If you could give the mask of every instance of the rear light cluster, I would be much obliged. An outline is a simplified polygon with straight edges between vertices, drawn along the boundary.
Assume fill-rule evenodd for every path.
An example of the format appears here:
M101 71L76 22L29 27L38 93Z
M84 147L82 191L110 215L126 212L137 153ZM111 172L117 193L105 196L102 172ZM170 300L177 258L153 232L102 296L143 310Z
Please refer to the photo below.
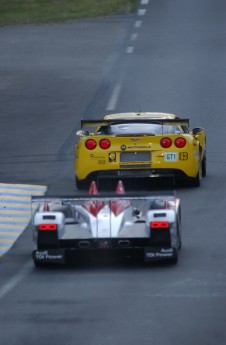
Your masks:
M97 147L97 143L96 140L92 139L88 139L85 143L85 146L88 150L92 150L96 148ZM186 143L186 141L184 138L180 137L179 137L174 140L174 144L177 148L181 148L185 147ZM98 144L99 144L99 147L105 150L111 147L111 142L107 139L101 139ZM161 139L160 143L163 148L168 148L172 146L172 141L170 138L166 137Z
M90 150L92 150L96 148L97 144L95 140L91 139L90 139L86 141L85 144L86 148Z
M151 228L154 229L158 229L156 228L161 229L165 229L169 227L169 222L165 221L154 221L150 223Z
M171 139L166 137L167 138L162 138L160 142L161 146L165 148L169 148L172 144L172 140Z
M39 230L42 231L56 231L57 229L57 224L48 224L44 223L46 224L40 224L39 226Z
M174 140L174 144L177 148L181 148L185 147L186 143L186 141L183 137L179 137ZM166 137L161 139L160 143L163 148L167 148L171 147L172 143L172 140L170 138Z
M85 142L85 146L88 150L92 150L96 148L97 144L97 142L93 139L89 139ZM99 142L99 147L105 150L106 149L110 148L111 144L111 142L107 139L101 139Z

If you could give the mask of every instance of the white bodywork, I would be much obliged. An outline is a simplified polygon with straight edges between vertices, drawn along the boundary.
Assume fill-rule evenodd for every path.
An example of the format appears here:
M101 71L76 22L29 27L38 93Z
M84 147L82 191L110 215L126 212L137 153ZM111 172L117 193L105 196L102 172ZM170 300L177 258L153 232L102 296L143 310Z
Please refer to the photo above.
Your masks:
M33 258L35 263L44 262L52 262L61 263L65 262L66 258L65 254L77 253L81 250L91 250L92 255L97 250L104 250L109 249L115 251L124 249L131 252L142 251L145 262L168 259L177 261L177 253L181 246L181 223L180 200L175 198L174 194L166 196L143 196L129 196L125 195L123 184L119 180L116 190L116 195L110 196L99 196L94 180L91 184L88 196L50 198L32 198L34 204L31 209L36 210L33 216Z
M84 222L81 222L81 226L90 231L93 238L99 238L120 237L120 231L124 229L133 225L136 218L132 215L133 211L132 207L126 209L122 212L116 216L110 209L109 205L105 205L97 214L96 216L93 215L82 206L75 206L75 208L78 213L84 220Z
M65 228L65 215L61 212L53 212L47 211L49 212L37 212L34 214L33 221L34 226L38 226L41 224L48 224L50 223L57 224L59 233L60 232L63 232ZM49 219L49 217L52 217L52 219Z
M180 203L179 199L173 198L167 199L167 208L154 209L150 209L150 200L141 198L137 200L135 197L130 200L121 198L112 200L108 198L98 199L93 198L89 201L75 200L69 201L67 206L62 205L62 200L57 199L53 200L47 200L49 211L43 211L43 207L41 202L38 210L33 217L33 225L37 228L39 224L48 223L53 223L58 225L58 235L59 239L110 238L146 238L150 236L150 223L156 220L156 214L158 214L158 221L169 221L172 244L174 246L176 245L178 233L178 227L180 223L180 216L179 211ZM70 217L64 214L69 209L70 211ZM157 198L158 201L165 202L165 199ZM115 212L117 207L119 207L119 213ZM152 198L151 200L157 200ZM139 209L137 205L141 207Z

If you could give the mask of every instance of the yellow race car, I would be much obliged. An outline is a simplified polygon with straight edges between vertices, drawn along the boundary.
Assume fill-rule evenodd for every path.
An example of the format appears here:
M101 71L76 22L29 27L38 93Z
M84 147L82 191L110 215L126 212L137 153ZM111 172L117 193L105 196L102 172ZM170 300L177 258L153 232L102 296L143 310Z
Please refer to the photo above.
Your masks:
M123 113L107 115L101 120L81 120L81 130L77 132L79 139L75 148L75 172L76 184L78 189L86 188L90 181L94 180L98 183L102 179L140 179L165 178L172 177L175 181L183 179L189 181L189 185L199 186L201 180L206 174L206 137L204 129L199 127L189 131L189 119L181 119L176 115L164 113L141 112L139 113Z

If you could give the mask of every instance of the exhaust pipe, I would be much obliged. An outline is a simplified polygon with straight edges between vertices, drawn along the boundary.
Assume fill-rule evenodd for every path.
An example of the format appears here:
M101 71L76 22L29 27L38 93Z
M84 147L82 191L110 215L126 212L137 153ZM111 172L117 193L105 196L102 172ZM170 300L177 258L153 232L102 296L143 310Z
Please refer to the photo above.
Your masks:
M131 245L131 241L127 240L119 240L118 242L118 246L121 247L130 247Z
M80 241L78 245L79 248L84 249L89 248L91 245L90 241Z

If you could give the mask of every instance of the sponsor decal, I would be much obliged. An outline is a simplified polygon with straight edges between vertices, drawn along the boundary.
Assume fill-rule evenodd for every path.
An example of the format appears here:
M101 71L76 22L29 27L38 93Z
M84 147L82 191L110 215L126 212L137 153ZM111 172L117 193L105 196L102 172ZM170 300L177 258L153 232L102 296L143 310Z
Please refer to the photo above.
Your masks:
M179 159L182 160L188 160L188 153L186 152L181 152L179 155Z
M64 263L64 250L36 250L38 251L34 251L33 255L35 260L37 261L50 262L60 263Z
M121 147L120 147L122 151L125 151L127 149L151 149L151 145L129 145L128 147L125 145L121 145Z
M141 145L143 146L136 145L130 146L132 145L128 146L128 149L151 149L151 146L149 145Z
M164 160L168 162L174 162L178 161L178 153L176 152L165 152L164 155Z
M145 260L148 261L154 259L164 259L173 258L175 255L174 249L172 248L164 248L158 249L146 248L145 251Z

